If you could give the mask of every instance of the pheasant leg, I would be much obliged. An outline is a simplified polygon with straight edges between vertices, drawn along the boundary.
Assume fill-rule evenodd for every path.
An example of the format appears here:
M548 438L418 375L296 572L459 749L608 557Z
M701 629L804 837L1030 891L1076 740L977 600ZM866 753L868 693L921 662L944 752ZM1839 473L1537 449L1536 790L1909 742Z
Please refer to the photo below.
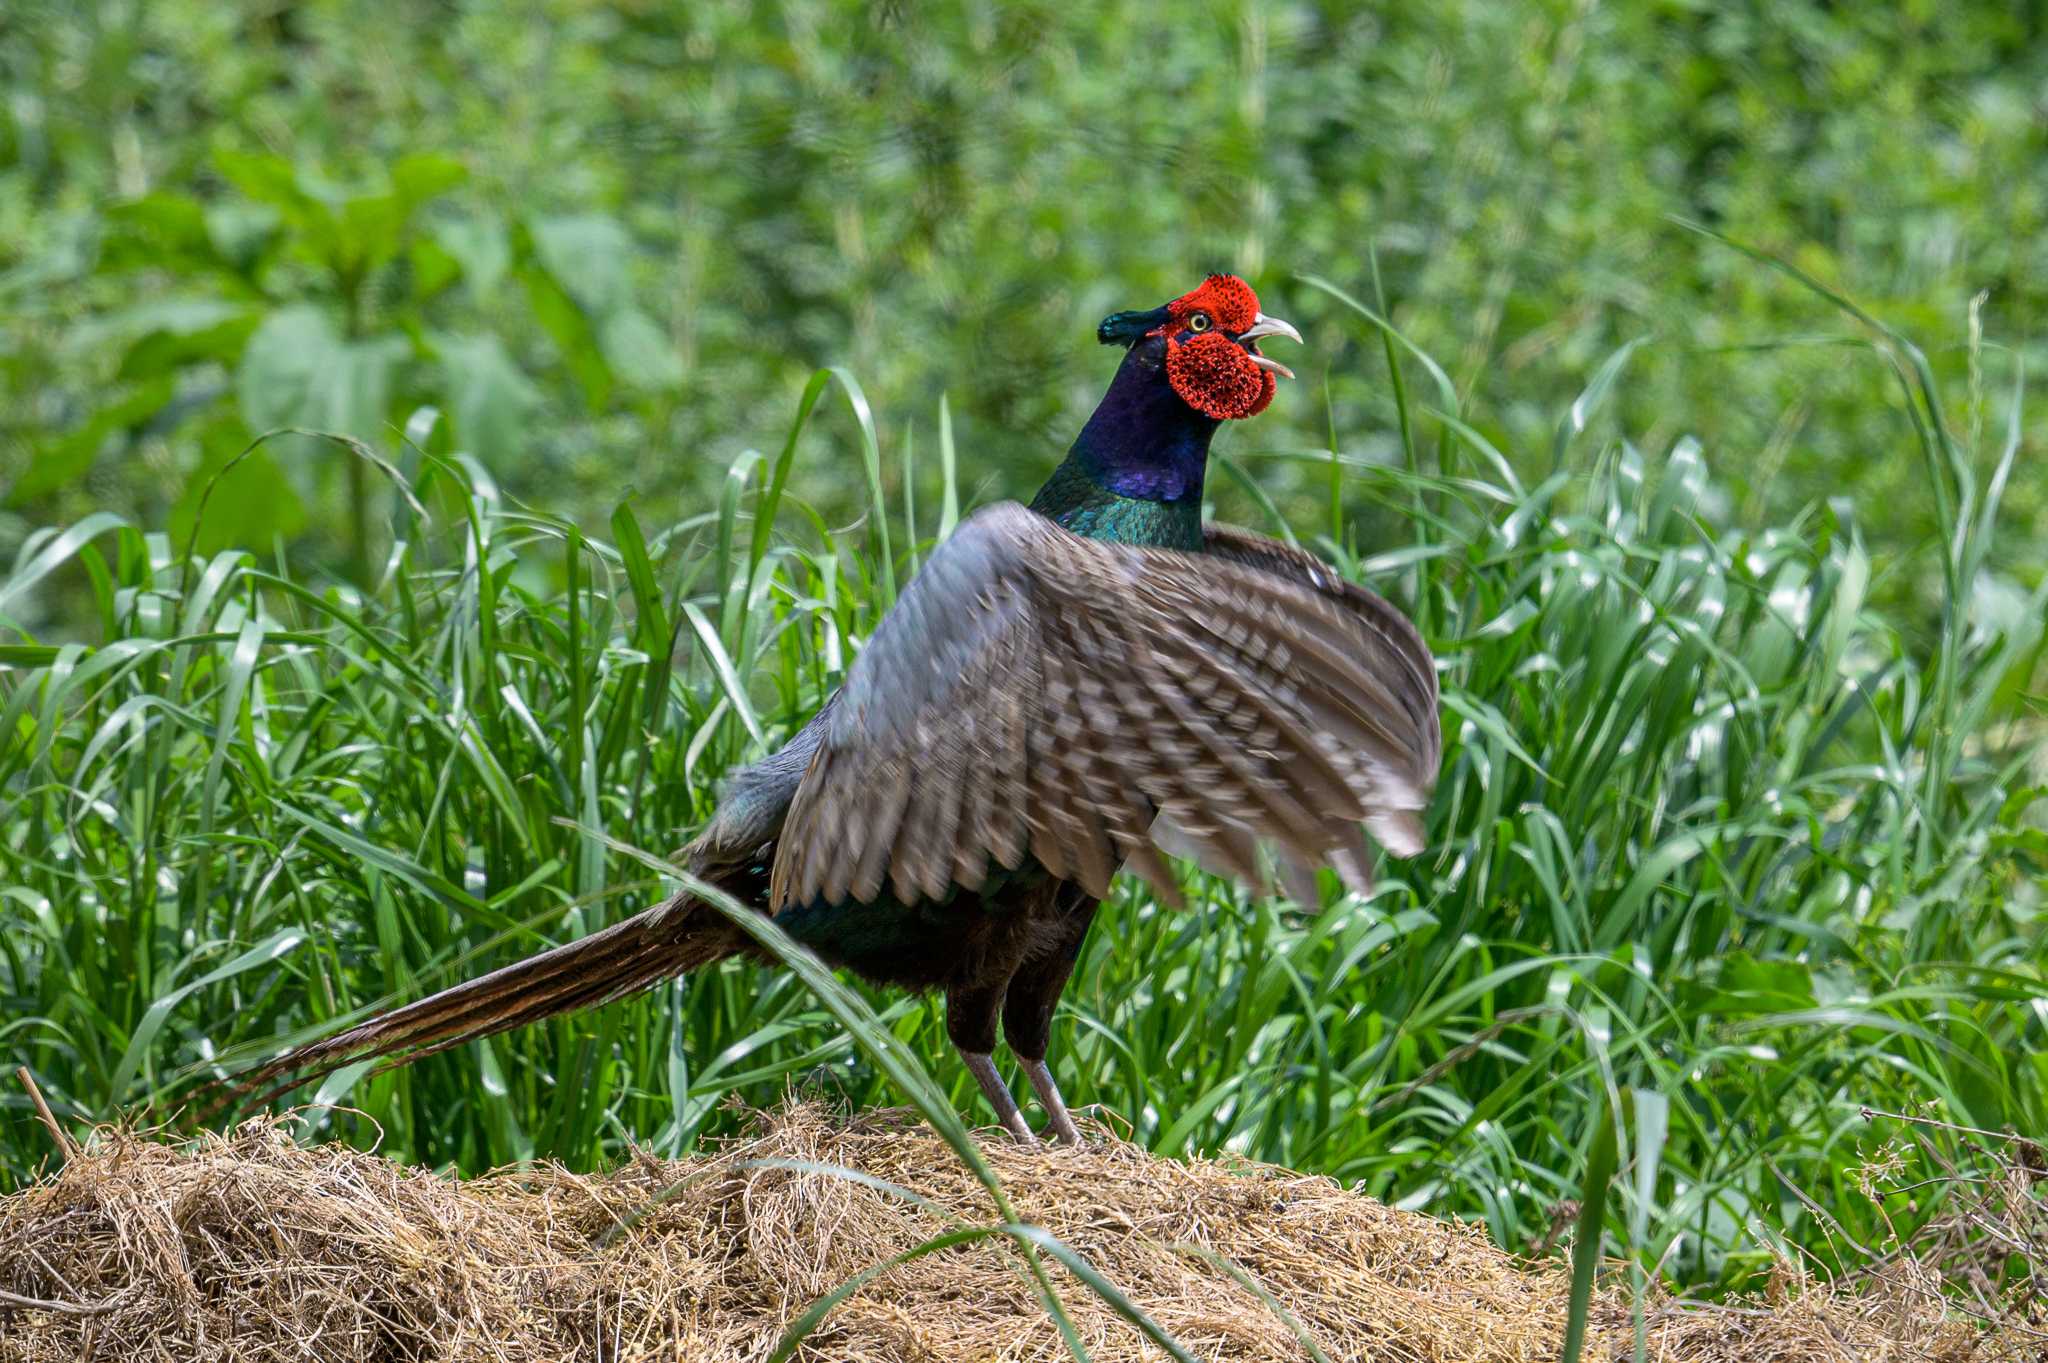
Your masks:
M1058 934L1042 953L1024 964L1010 982L1003 1005L1003 1031L1012 1053L1018 1058L1050 1120L1049 1131L1061 1144L1079 1146L1083 1141L1045 1062L1056 1005L1075 965L1096 912L1097 901L1075 884L1061 885L1052 909L1059 917Z
M1023 1067L1041 1104L1050 1118L1050 1130L1061 1145L1081 1146L1083 1139L1067 1108L1044 1058L1022 1060Z
M1034 1146L1038 1143L1007 1086L997 1070L990 1054L961 1050L961 1056L968 1070L975 1078L1003 1125L1021 1145Z

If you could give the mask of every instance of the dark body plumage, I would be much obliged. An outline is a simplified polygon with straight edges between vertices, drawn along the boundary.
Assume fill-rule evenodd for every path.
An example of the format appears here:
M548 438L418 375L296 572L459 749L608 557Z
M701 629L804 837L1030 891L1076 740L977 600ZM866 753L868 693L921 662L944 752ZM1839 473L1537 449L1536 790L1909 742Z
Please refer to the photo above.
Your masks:
M1413 854L1438 761L1437 687L1430 655L1404 616L1309 555L1262 537L1200 521L1206 451L1220 420L1193 408L1165 373L1177 321L1159 309L1164 331L1133 337L1108 394L1030 508L1000 503L971 516L934 554L880 625L839 692L780 751L738 774L687 858L693 873L763 911L826 961L878 982L945 994L948 1031L1008 1128L1030 1136L989 1058L1000 1028L1065 1140L1077 1138L1044 1061L1053 1011L1111 877L1126 864L1172 901L1179 895L1161 849L1189 853L1220 874L1263 880L1262 848L1300 898L1312 896L1314 867L1328 863L1354 888L1369 884L1361 823L1393 852ZM752 949L749 938L708 906L685 894L610 928L370 1021L263 1067L247 1085L382 1054L413 1056L646 988L681 971Z

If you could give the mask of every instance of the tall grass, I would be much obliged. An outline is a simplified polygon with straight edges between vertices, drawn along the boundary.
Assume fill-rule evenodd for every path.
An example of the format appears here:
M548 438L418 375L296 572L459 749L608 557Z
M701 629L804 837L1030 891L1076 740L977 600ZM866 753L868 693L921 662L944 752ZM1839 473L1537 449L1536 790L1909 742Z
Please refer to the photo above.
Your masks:
M1905 342L1873 330L1866 362L1896 364L1910 413L1888 458L1919 458L1950 533L1928 551L1942 587L1932 623L1874 612L1872 583L1926 564L1873 562L1843 505L1756 530L1715 522L1713 453L1685 440L1652 454L1600 433L1602 404L1629 379L1626 350L1595 371L1547 450L1506 458L1461 412L1444 372L1361 303L1351 306L1400 379L1405 462L1234 444L1242 484L1288 462L1330 481L1330 523L1279 527L1411 607L1444 664L1447 748L1426 857L1384 866L1380 892L1306 911L1188 871L1185 913L1119 885L1090 940L1060 1013L1053 1061L1067 1094L1157 1150L1226 1149L1340 1177L1394 1202L1482 1220L1510 1248L1549 1242L1613 1113L1627 1114L1606 1230L1640 1267L1684 1285L1729 1284L1784 1246L1839 1265L1885 1230L1857 1168L1891 1133L1860 1110L1934 1111L1976 1128L2048 1130L2048 1010L2021 726L2041 648L2042 594L2001 613L1982 573L2018 444L2018 396L1990 450L1964 449ZM927 470L906 445L892 468L856 380L833 370L814 379L776 456L737 459L716 509L674 525L642 525L628 496L600 535L506 496L478 463L420 454L365 465L388 488L393 538L374 588L361 591L240 550L211 556L106 514L34 536L0 589L0 616L67 582L90 593L94 642L8 641L0 764L0 1038L72 1120L169 1107L190 1080L623 916L663 891L663 878L620 848L673 849L711 810L720 773L783 739L838 682L904 578L964 501L944 406ZM317 1092L352 1106L322 1124L406 1158L472 1169L543 1154L588 1166L639 1142L670 1155L734 1124L729 1097L764 1103L794 1082L854 1104L896 1103L919 1084L985 1121L932 1003L866 993L888 1047L860 1046L799 973L730 963L628 1003L519 1032L376 1077L345 1070ZM838 534L799 498L806 461L858 459L871 494L864 525ZM23 1098L4 1095L0 1182L21 1179L43 1155ZM1404 517L1401 543L1363 544L1353 509L1370 500Z

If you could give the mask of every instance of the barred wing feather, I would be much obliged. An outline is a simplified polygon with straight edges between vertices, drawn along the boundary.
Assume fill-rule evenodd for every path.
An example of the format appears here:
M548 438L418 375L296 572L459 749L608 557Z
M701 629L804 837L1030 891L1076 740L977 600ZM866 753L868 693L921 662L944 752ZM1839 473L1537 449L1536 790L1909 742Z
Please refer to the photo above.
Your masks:
M1133 547L1078 537L1013 503L978 512L927 562L861 654L830 714L779 834L771 906L876 899L886 888L903 904L939 899L1031 858L1098 897L1126 863L1170 900L1178 891L1161 850L1190 851L1208 868L1250 881L1260 880L1258 848L1269 848L1292 885L1327 863L1356 888L1369 883L1361 824L1396 855L1415 854L1439 756L1436 672L1417 632L1398 611L1310 555L1245 531L1210 526L1204 553Z

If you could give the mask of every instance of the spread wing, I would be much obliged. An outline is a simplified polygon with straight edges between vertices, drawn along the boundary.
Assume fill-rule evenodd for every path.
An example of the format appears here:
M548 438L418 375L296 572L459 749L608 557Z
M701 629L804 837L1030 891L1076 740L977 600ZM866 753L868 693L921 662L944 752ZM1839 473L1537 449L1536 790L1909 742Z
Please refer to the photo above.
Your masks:
M901 903L940 899L1032 858L1099 897L1124 862L1171 900L1178 891L1160 846L1189 851L1213 870L1258 882L1260 846L1271 849L1293 884L1327 862L1355 887L1369 884L1362 823L1392 852L1410 856L1423 846L1419 818L1435 781L1439 748L1436 677L1428 652L1405 617L1310 556L1246 532L1211 527L1205 554L1125 546L1080 538L1013 503L975 514L929 560L863 650L829 716L779 834L771 906L875 899L886 885Z
M1235 527L1209 523L1204 526L1205 552L1295 579L1298 583L1336 601L1344 609L1352 613L1383 642L1385 658L1397 669L1389 678L1395 696L1415 725L1415 736L1422 745L1415 755L1425 794L1434 786L1441 755L1441 734L1438 719L1438 681L1432 656L1414 624L1399 610L1367 588L1339 576L1331 565L1296 547Z

